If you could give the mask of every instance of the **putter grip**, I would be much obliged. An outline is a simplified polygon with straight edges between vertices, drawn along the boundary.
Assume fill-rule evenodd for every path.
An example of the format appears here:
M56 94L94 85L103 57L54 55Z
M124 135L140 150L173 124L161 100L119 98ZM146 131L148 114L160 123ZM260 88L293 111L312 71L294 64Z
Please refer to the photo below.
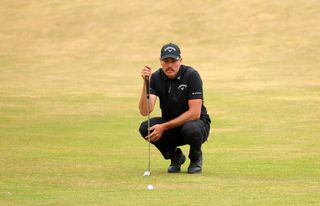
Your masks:
M149 76L147 76L145 77L146 89L146 93L147 99L149 99L150 93L150 87L149 80Z

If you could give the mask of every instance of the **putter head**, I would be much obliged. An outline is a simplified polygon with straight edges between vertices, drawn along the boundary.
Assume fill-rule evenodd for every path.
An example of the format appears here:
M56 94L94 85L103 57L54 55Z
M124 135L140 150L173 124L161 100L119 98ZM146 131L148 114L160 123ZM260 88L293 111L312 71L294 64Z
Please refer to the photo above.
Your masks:
M151 174L151 172L147 170L147 171L144 172L143 176L150 176Z

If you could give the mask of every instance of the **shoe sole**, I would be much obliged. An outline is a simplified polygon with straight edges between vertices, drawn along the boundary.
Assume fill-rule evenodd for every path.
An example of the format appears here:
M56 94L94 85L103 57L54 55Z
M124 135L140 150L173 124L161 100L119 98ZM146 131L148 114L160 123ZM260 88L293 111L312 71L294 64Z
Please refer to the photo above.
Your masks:
M191 174L202 173L202 168L200 167L198 167L197 170L191 171L190 172L189 167L187 172Z

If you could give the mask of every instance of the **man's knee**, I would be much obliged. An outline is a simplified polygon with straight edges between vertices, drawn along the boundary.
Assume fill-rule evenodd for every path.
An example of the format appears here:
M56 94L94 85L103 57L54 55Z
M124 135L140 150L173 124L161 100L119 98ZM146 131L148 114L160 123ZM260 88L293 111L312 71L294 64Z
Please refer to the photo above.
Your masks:
M201 144L203 141L202 127L201 126L197 121L189 121L183 125L181 130L181 134L186 143L190 144Z
M146 121L142 122L139 128L139 130L140 134L144 137L147 136L148 132L148 123L149 122Z
M139 130L140 134L144 137L148 135L148 122L147 120L143 122L142 122L139 128ZM150 127L151 127L156 124L160 124L165 122L165 120L163 118L159 117L153 117L155 118L151 118L150 121Z
M199 125L196 121L190 121L186 123L182 126L182 128L181 132L183 136L201 136L201 129Z

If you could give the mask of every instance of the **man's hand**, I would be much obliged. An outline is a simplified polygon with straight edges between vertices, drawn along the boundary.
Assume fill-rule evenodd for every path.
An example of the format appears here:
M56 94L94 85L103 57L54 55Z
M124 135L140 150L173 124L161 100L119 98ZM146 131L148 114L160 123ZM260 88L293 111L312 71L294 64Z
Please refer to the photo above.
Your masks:
M150 138L150 142L155 142L159 140L162 136L162 135L165 130L164 126L161 124L157 124L155 125L151 127L150 126L150 131L151 131L153 132L149 134L151 135L145 137L148 141L148 138Z
M152 72L152 68L150 67L151 66L145 65L141 71L141 77L145 80L146 77L151 77Z

